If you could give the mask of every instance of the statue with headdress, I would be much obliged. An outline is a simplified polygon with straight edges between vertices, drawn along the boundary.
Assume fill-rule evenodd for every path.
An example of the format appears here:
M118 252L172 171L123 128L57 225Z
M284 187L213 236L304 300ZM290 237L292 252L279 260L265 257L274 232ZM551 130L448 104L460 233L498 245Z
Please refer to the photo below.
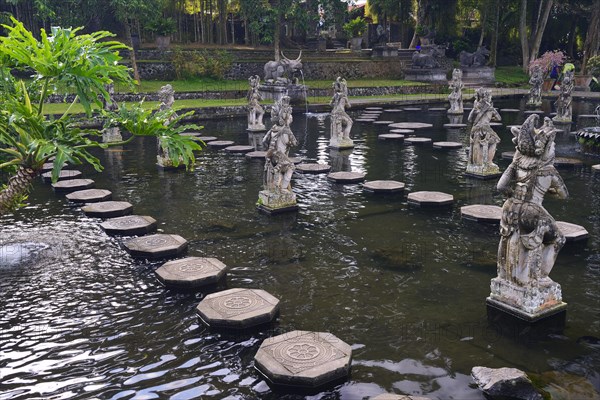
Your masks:
M263 122L263 118L265 111L260 102L262 97L259 91L260 78L257 74L248 79L250 87L247 97L248 103L247 110L248 108L248 131L265 131L265 126Z
M350 107L347 84L346 80L338 76L333 84L334 93L330 103L332 110L330 116L331 120L330 131L331 136L330 140L329 147L340 149L351 148L355 146L350 136L350 134L353 122L350 116L346 113L345 109Z
M175 100L174 97L174 90L171 84L166 84L159 89L158 96L158 100L160 101L159 110L158 112L163 112L172 109ZM163 144L160 138L157 139L158 143L157 146L158 148L157 165L163 168L175 168L172 160L170 157L168 149ZM170 120L166 120L164 125L168 125L170 122ZM178 167L184 167L184 164L180 163ZM175 117L175 113L171 117L171 119Z
M555 102L556 110L556 115L552 120L559 123L572 123L572 92L574 88L574 70L569 70L564 73L564 76L560 86L560 92L557 101Z
M449 88L451 92L448 97L450 107L447 112L450 114L458 114L462 115L464 111L463 107L463 103L462 90L464 86L462 79L462 70L455 68L452 74L452 80L450 81Z
M544 81L543 72L540 66L535 66L532 72L529 80L530 88L528 100L526 105L533 108L538 107L542 105L542 100L541 96L542 90L542 85Z

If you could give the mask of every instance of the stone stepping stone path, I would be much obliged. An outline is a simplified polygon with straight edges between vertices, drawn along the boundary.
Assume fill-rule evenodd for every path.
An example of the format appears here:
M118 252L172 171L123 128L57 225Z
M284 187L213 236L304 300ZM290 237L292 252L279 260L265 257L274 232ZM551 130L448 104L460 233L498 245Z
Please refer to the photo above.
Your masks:
M431 400L431 399L424 397L420 396L408 395L403 395L387 393L383 393L374 397L370 397L370 400Z
M381 111L384 109L381 107L367 107L363 110L372 111Z
M451 205L454 201L453 195L441 192L435 191L420 191L411 193L407 197L408 203L414 205L424 207L442 206L446 206Z
M490 126L502 126L504 125L500 122L490 122Z
M149 216L133 215L125 216L109 219L101 223L100 226L108 235L135 236L142 236L155 231L157 227L157 221L153 218Z
M443 124L443 127L448 128L462 128L467 127L467 124L461 123L447 123Z
M569 168L578 167L583 165L583 161L573 158L560 157L556 157L554 161L554 166L558 168Z
M216 258L194 257L187 257L182 259L167 262L157 269L155 273L159 281L167 287L182 289L194 289L209 285L215 284L225 276L228 268L225 264Z
M389 134L384 134L378 135L378 139L383 140L404 140L405 136L406 135L394 133L387 133Z
M211 141L207 143L207 146L212 148L219 149L220 149L231 146L235 144L233 141L221 140L214 140L216 141Z
M137 258L158 259L178 256L186 250L188 243L184 238L178 235L168 234L155 234L131 239L123 243L124 246L131 256Z
M373 119L361 118L358 118L353 121L358 122L366 122L364 123L368 122L371 123L377 120Z
M428 109L430 111L436 112L441 111L446 111L448 110L444 107L433 107Z
M580 114L582 115L578 115L578 118L586 119L591 118L589 119L594 119L598 116L594 114Z
M331 173L326 178L331 181L336 183L347 184L358 183L363 182L365 177L365 173L344 171L335 172Z
M407 144L412 145L416 145L427 144L432 142L432 138L418 137L410 137L404 139L404 143Z
M207 295L197 306L196 311L200 319L207 325L213 328L245 329L271 322L275 317L279 311L279 300L264 290L256 289L235 288Z
M403 110L406 111L422 111L422 108L418 107L404 107Z
M304 159L304 157L296 156L292 157L289 157L289 159L292 163L297 164L301 164Z
M589 236L589 232L582 226L562 221L555 221L558 227L565 237L566 241L569 242L577 241L587 239Z
M54 168L54 164L51 162L47 162L49 163L44 163L42 167L42 172L45 172L50 171ZM64 166L66 164L63 164L63 168Z
M373 124L378 125L388 125L394 123L394 121L382 120L377 120L379 121L374 121Z
M501 154L501 158L504 159L512 160L514 156L515 152L516 151L508 151L506 152L502 152Z
M331 166L327 164L313 163L302 163L296 166L296 172L303 174L317 174L326 173L331 170Z
M282 385L307 389L315 389L327 384L343 380L349 376L351 366L352 350L349 345L330 333L303 331L293 331L280 335L265 339L258 350L254 358L255 362L255 368L274 385Z
M201 140L206 143L217 140L217 137L211 136L199 136L198 139Z
M111 218L123 216L131 214L133 210L133 207L131 203L122 201L106 201L102 202L99 202L86 205L81 208L84 213L89 217L106 218Z
M66 198L70 201L76 203L94 203L109 200L112 198L112 192L108 190L102 189L87 189L73 192L66 195Z
M544 111L540 110L528 110L524 111L524 114L540 114L540 115L544 114Z
M501 218L502 214L502 207L497 206L493 205L469 205L461 207L461 217L465 219L474 221L479 222L500 223Z
M264 159L266 155L267 152L265 151L253 151L245 154L245 157L251 159Z
M592 171L597 172L599 172L600 170L600 164L597 164L592 166Z
M411 129L418 129L429 128L433 127L433 124L428 123L416 122L400 122L398 123L394 123L389 125L390 128Z
M376 180L372 181L368 181L363 184L363 190L374 193L395 193L402 192L405 187L404 183L392 180Z
M410 134L416 132L412 129L402 129L398 128L396 129L391 129L390 128L389 133L404 134Z
M59 173L58 177L58 181L61 181L75 179L79 178L83 175L80 171L76 170L61 170ZM52 176L52 172L50 171L51 172L46 172L41 175L44 182L49 183L51 182Z
M88 179L73 179L67 180L57 182L52 185L53 190L58 193L68 193L85 189L89 189L94 187L95 181Z
M233 146L229 146L224 149L226 152L230 153L239 154L243 154L251 152L255 150L253 146L245 145L235 145Z
M434 142L433 144L433 148L438 149L445 149L450 150L455 149L459 149L463 147L462 143L450 141L442 141L438 142Z
M201 136L201 133L199 132L183 132L185 133L181 133L180 136L193 137L197 137Z
M508 108L504 108L499 110L500 112L515 113L520 112L520 110L518 109Z
M382 111L390 113L400 113L404 111L401 109L385 109Z

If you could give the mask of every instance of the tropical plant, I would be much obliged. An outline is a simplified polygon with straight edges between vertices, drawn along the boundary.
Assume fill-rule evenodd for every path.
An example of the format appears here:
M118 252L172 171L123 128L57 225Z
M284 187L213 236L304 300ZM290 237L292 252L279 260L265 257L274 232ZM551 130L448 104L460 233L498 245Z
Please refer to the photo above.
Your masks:
M10 178L0 193L0 216L26 198L32 180L41 173L43 164L53 157L52 181L56 181L64 163L76 164L89 163L98 171L103 170L99 160L88 151L95 147L105 148L110 145L93 140L101 135L98 131L81 128L70 112L70 108L77 102L82 105L87 115L91 116L93 107L102 109L102 100L111 101L105 85L116 83L131 87L133 83L128 68L120 64L119 50L128 48L121 43L109 40L113 35L106 31L77 35L80 28L72 29L52 28L50 36L42 28L39 41L17 19L12 19L12 25L2 25L8 35L0 38L0 100L3 106L0 115L0 170L9 172ZM177 133L194 126L177 127L173 124L182 118L165 125L165 121L173 118L172 112L151 113L138 106L129 109L122 105L116 112L102 111L113 126L120 126L132 133L131 137L151 135L160 137L171 154L180 157L173 160L175 164L182 162L189 166L194 162L192 151L200 149L199 143ZM55 118L45 115L44 105L50 95L70 92L77 94L69 108L62 116ZM33 80L27 83L16 78L15 74L32 73Z
M367 28L367 23L365 19L361 17L356 18L351 20L343 25L343 29L348 36L353 38L360 37L363 35Z
M528 69L530 76L536 67L540 67L544 74L544 77L548 77L554 67L559 67L563 65L566 60L566 56L563 52L558 50L545 52L541 57L537 58L529 63Z
M169 36L177 31L177 27L175 19L171 17L164 18L161 14L147 25L147 30L161 36Z

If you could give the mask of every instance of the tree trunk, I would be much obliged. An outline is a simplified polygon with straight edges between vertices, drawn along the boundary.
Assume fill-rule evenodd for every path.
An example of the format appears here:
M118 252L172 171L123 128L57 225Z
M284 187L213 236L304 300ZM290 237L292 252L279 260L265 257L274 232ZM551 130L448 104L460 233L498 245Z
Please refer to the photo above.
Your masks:
M280 46L281 24L281 14L279 10L279 7L277 7L277 16L275 20L275 24L274 45L274 60L279 62L280 58Z
M582 65L582 73L587 75L587 65L589 58L598 55L598 50L600 43L600 0L595 0L592 7L592 12L584 46L584 55Z
M246 45L250 45L250 35L249 28L248 26L249 22L247 17L244 17L244 42Z
M530 55L529 50L529 44L528 39L526 18L527 10L527 0L521 0L520 18L519 25L519 32L521 44L522 51L523 65L522 67L524 72L528 72L529 59Z
M537 59L542 39L549 16L551 10L553 5L553 0L548 0L546 4L542 15L538 17L535 30L532 35L533 41L530 50L530 55L529 59L532 60ZM540 7L541 10L541 4Z
M499 24L500 6L499 0L495 0L495 8L494 27L492 31L491 41L490 58L489 64L494 67L496 67L497 63L498 28Z
M0 193L0 215L3 215L16 207L28 193L33 179L38 176L41 170L36 170L20 166L17 171L16 175L10 178L6 187Z
M133 43L129 21L125 21L124 26L125 24L125 29L126 39L128 44L131 48L130 55L134 78L137 82L138 86L140 83L140 79L139 72L137 66L135 51L136 50L133 45Z
M478 46L478 48L482 46L485 35L485 27L487 20L487 11L483 13L483 16L481 22L481 29L479 41Z
M415 30L412 39L408 48L415 48L417 44L418 34L417 36L417 31L424 23L425 5L424 7L423 0L418 0L417 5L417 17L415 25Z

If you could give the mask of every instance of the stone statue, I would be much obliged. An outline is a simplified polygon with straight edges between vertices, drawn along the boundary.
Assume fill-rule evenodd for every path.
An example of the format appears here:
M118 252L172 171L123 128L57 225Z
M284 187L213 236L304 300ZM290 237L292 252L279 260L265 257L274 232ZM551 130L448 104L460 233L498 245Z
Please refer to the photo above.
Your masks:
M295 195L291 189L290 183L295 167L293 163L288 156L290 147L298 145L297 141L290 128L292 120L292 108L289 103L291 99L285 95L279 102L274 105L271 111L271 118L274 124L263 138L263 143L268 152L265 157L264 180L264 190L260 191L258 203L260 209L272 213L295 210L298 208Z
M260 77L256 74L248 79L250 86L247 97L248 101L248 131L265 131L265 126L263 122L263 118L265 111L260 102L262 99L258 89L260 82Z
M529 93L529 98L526 105L532 107L537 107L541 106L542 102L541 94L542 90L542 85L544 80L543 76L543 72L540 66L536 66L532 72L529 82L531 86Z
M264 79L266 83L279 84L286 85L290 83L297 83L297 79L296 74L303 69L302 68L301 55L301 50L296 60L289 59L281 52L282 59L268 62L264 65L265 78Z
M512 128L516 150L513 160L498 182L497 188L509 197L503 206L500 230L501 237L498 252L498 276L491 281L491 294L488 298L488 304L509 311L529 320L534 320L564 309L566 305L562 300L560 285L548 277L560 250L565 242L565 237L560 231L554 219L542 205L545 194L549 192L563 199L568 197L568 191L562 179L553 165L555 156L554 141L556 133L552 120L545 118L543 126L538 130L535 125L539 118L536 114L529 116L522 126Z
M349 115L345 111L346 107L351 107L349 102L347 85L346 80L338 76L333 84L334 93L330 103L332 110L330 115L331 121L331 135L329 147L339 149L350 148L354 147L353 141L350 138L350 133L353 123L353 122Z
M174 90L170 84L162 86L158 93L158 97L160 102L159 108L159 112L171 109L175 101L174 96ZM174 167L173 162L170 158L168 150L163 144L160 138L158 138L158 146L157 164L161 167L166 168L170 168ZM168 120L165 124L169 124Z
M563 79L560 86L560 93L556 102L555 103L557 115L553 119L553 121L561 123L572 123L572 93L574 86L574 70L570 70L565 73Z
M436 57L443 57L445 53L443 46L429 46L420 51L415 51L412 56L412 68L428 69L439 68L440 64L436 59Z
M464 86L462 79L462 72L459 68L454 68L452 75L452 80L450 81L449 88L451 92L448 97L450 103L450 107L447 114L464 114L463 105L462 90Z
M486 57L490 55L490 51L484 46L480 46L474 53L470 53L463 50L459 54L460 64L462 68L479 67L484 67L487 62Z
M500 141L499 137L490 126L491 120L500 121L501 117L495 108L492 101L491 90L483 88L478 88L476 92L475 100L473 108L468 117L468 121L472 123L470 137L470 151L466 174L472 176L483 178L491 177L499 175L500 171L498 167L493 161L497 145Z
M123 139L120 130L119 126L114 126L103 129L102 134L102 139L103 143L117 142L121 142ZM108 94L108 98L103 98L102 101L104 109L108 111L117 111L118 107L117 103L113 100L114 88L114 83L105 85L105 88Z

